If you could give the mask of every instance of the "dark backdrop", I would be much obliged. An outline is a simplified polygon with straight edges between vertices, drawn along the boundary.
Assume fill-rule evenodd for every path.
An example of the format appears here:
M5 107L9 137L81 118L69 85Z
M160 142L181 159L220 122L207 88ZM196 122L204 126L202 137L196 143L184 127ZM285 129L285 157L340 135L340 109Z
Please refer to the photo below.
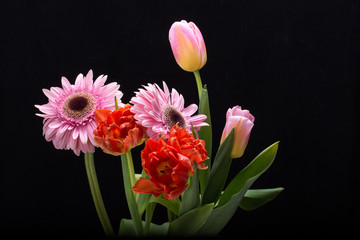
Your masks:
M201 71L203 82L208 85L214 129L214 149L218 148L218 141L224 125L226 109L235 105L249 109L256 119L247 150L243 158L234 161L230 173L231 178L264 148L276 141L281 141L277 157L272 167L254 184L253 188L285 187L285 191L274 201L253 212L238 211L221 235L239 233L251 236L282 235L298 236L309 235L349 234L359 226L358 187L356 183L356 158L358 127L355 115L358 106L355 102L359 78L360 35L359 28L359 4L355 1L290 1L282 0L260 1L243 0L239 1L205 1L201 2L167 1L16 1L2 2L0 10L1 68L1 136L2 155L0 163L0 204L1 234L65 236L72 234L84 236L102 236L103 232L91 198L82 157L76 157L72 151L56 150L51 143L46 142L42 135L42 119L36 116L35 104L44 104L48 101L40 89L61 85L60 76L65 76L73 83L78 73L85 73L92 68L95 75L108 74L108 82L118 81L124 94L123 102L127 102L142 84L166 82L185 96L186 105L197 102L197 92L193 74L182 71L174 60L168 40L168 30L173 22L183 19L195 22L202 32L207 46L208 62ZM122 186L120 159L97 151L95 155L98 176L105 203L116 231L121 217L129 217ZM158 224L165 221L165 210L158 206L159 216L154 219ZM136 168L140 172L139 149L134 152Z

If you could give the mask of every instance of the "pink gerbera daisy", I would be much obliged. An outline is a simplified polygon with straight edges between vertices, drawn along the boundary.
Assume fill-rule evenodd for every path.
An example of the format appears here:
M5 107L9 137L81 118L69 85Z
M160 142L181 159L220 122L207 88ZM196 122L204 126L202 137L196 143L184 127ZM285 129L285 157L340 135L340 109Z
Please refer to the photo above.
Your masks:
M119 102L123 94L118 90L120 86L115 82L105 85L104 84L108 76L101 75L93 82L93 71L91 69L85 77L81 74L78 75L73 86L64 76L61 80L62 84L62 88L56 87L51 87L50 90L43 89L44 94L49 98L49 103L42 105L34 105L43 113L37 115L44 118L43 133L47 141L52 141L56 149L72 149L76 155L80 155L81 150L83 153L94 152L94 146L98 146L94 140L93 132L96 127L96 123L94 117L94 109L103 109L114 110L115 106L114 97L116 96Z
M131 111L135 113L135 119L142 125L147 128L146 132L149 137L156 140L163 135L167 135L172 127L176 124L187 129L190 134L192 133L191 126L191 122L193 125L195 130L198 131L201 126L208 126L208 124L202 121L206 120L206 115L201 114L192 116L197 110L198 108L196 104L192 104L185 108L184 107L184 97L174 89L170 92L165 82L163 82L163 90L156 84L148 84L148 86L142 86L146 89L139 89L139 92L136 92L136 96L132 98L130 102L134 105Z

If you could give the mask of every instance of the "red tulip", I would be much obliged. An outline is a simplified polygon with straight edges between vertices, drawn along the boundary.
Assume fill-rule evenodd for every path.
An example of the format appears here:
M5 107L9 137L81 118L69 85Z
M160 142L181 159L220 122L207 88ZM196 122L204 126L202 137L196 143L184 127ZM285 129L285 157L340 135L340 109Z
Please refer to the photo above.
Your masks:
M95 120L97 124L97 127L94 131L94 137L96 142L104 152L115 156L126 153L131 149L138 145L142 144L146 138L145 131L144 127L136 123L134 115L130 110L132 106L129 104L127 104L123 107L113 111L103 109L99 109L95 110Z
M164 199L173 199L179 197L181 194L187 188L188 177L194 173L190 159L182 154L175 148L169 145L162 139L155 141L150 139L145 142L145 147L141 154L143 170L149 175L150 179L140 178L133 187L133 191L140 193L152 194L156 197L161 194L165 194Z
M195 163L198 169L206 169L207 167L204 161L209 158L207 156L207 152L205 149L205 141L200 139L195 139L193 135L188 133L185 128L179 127L176 123L172 128L169 134L168 144L169 144L177 149L184 155L188 157L191 161L191 162Z

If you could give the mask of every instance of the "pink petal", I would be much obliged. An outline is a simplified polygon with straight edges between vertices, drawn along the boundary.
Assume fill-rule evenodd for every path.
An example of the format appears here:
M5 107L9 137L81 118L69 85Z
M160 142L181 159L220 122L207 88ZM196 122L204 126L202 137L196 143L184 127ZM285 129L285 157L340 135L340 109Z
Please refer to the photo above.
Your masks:
M107 76L100 75L95 81L94 84L94 88L96 89L100 89L98 88L102 87L105 82L107 78Z
M85 78L88 79L93 79L93 71L90 69L87 74Z
M44 94L51 100L54 101L58 98L57 94L56 94L53 92L47 89L42 89Z
M47 127L52 128L59 128L62 124L63 123L59 120L57 119L55 120L48 124L50 125Z
M62 77L61 80L63 89L68 92L69 91L71 91L72 87L72 86L68 80L66 79L68 78Z
M83 74L80 73L77 77L75 81L75 88L81 88L82 83L83 81L82 82L83 78Z
M72 137L73 139L77 139L79 135L79 131L78 127L75 127L72 133Z
M79 130L79 134L81 142L81 143L86 144L87 142L87 138L88 140L86 130L82 128L82 129Z
M58 131L61 133L65 132L68 128L70 126L67 124L63 124L59 129Z
M181 111L183 115L187 116L191 116L193 114L198 110L198 106L196 104L192 104L190 105Z

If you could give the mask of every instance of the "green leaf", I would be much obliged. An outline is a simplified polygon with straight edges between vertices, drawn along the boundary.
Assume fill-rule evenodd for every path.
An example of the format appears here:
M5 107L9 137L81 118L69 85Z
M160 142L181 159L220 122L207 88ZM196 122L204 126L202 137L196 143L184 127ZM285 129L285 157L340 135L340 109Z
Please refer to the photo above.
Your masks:
M138 207L139 216L142 216L146 208L150 198L151 198L152 195L150 194L144 194L138 193L137 205Z
M162 197L161 196L155 197L154 198L153 194L149 201L149 203L154 202L154 203L158 203L162 205L172 212L177 215L179 215L180 200L178 198L174 199L165 199Z
M194 175L191 177L191 181L189 186L183 194L182 196L182 200L180 206L180 210L179 214L181 215L186 212L199 206L200 204L199 185L199 181L197 175L198 170L197 172L196 166L194 170L195 171Z
M169 226L169 222L166 222L160 225L154 224L152 223L151 222L149 231L148 236L153 236L166 237L168 233Z
M278 147L278 142L276 142L261 153L231 181L225 190L221 198L217 207L212 212L206 223L204 225L197 233L197 235L204 236L214 236L220 232L225 226L231 218L236 211L239 205L245 194L258 177L269 168L273 161L275 157Z
M201 193L203 195L206 185L211 168L212 145L212 131L211 120L209 102L207 89L206 84L202 90L202 92L201 97L199 103L199 107L198 114L203 114L207 116L207 118L204 122L208 123L210 125L199 128L201 129L198 132L199 138L205 141L205 148L207 152L207 156L210 158L204 162L208 167L209 168L203 170L199 170L198 174L200 183Z
M136 237L135 232L134 226L131 219L122 219L120 223L120 225L119 236L134 237ZM167 235L169 227L169 223L167 222L166 222L161 225L159 225L151 223L149 229L148 235L146 236L155 236L164 237ZM146 224L143 220L142 222L144 229Z
M219 207L223 206L223 205L229 201L231 197L241 191L244 187L247 181L251 181L253 182L263 173L269 168L275 158L277 151L279 142L276 142L267 148L258 155L251 163L235 176L233 180L229 184L226 188L219 202Z
M214 204L212 203L210 204L204 205L197 208L191 210L187 212L169 224L169 235L174 236L190 236L197 232L203 225L206 221L210 215L213 209Z
M157 204L153 202L148 204L147 203L145 218L144 235L144 236L148 235L150 227L151 222L156 205Z
M120 236L134 237L136 236L133 221L130 219L121 219L119 233Z
M242 192L238 194L233 196L229 202L225 205L219 208L215 208L211 213L206 222L196 233L195 235L200 236L211 236L213 237L217 235L226 225L233 215L237 209L242 196L241 197Z
M202 91L202 94L200 99L199 104L198 114L203 114L207 116L207 118L204 122L208 123L210 125L205 127L201 127L199 131L198 132L199 138L205 141L205 148L208 154L207 154L209 158L211 158L212 150L212 131L211 122L210 109L207 89L205 85Z
M249 189L245 194L245 195L238 206L244 210L249 211L250 211L260 207L264 205L268 202L272 200L281 193L284 189L285 188L279 187L278 188L266 189Z
M214 162L213 168L211 170L208 181L206 185L202 201L202 204L207 204L213 202L217 202L218 199L224 187L230 167L232 158L230 156L231 151L233 146L234 130L233 128L232 130L226 138L219 147L219 148L215 157Z

